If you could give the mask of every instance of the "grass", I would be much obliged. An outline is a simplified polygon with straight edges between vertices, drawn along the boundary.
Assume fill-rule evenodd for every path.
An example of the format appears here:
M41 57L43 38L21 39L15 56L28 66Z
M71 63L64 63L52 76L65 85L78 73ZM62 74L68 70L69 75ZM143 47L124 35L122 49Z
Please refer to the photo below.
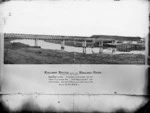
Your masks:
M10 43L10 42L5 40L4 55L4 63L7 64L144 64L145 62L145 55L139 54L120 54L116 55L106 54L87 54L79 53L67 52L59 50L54 50L37 48L31 47L31 46L20 43Z

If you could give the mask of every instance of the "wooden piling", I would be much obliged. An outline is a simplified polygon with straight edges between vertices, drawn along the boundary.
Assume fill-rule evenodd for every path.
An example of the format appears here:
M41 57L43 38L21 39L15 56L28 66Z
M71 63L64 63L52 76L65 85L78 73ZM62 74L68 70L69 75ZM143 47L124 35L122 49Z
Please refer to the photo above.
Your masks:
M85 39L82 43L83 51L83 53L87 54L86 53L86 41Z
M61 50L64 50L65 48L65 40L62 40L61 43Z
M99 53L103 53L103 41L99 41Z

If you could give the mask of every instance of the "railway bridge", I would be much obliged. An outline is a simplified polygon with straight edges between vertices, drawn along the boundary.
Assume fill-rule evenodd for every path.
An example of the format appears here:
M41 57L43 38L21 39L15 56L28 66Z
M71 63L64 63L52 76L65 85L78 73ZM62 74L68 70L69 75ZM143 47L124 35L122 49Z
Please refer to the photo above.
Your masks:
M53 35L44 35L30 34L26 34L10 33L5 33L4 35L5 39L20 39L35 40L35 46L38 46L38 40L60 40L61 42L61 50L63 51L65 48L65 41L78 41L82 42L83 52L84 53L86 53L87 41L89 41L93 44L92 45L96 42L100 43L99 44L99 53L102 53L103 51L103 42L108 41L115 45L116 43L119 39L118 37L118 39L109 37L105 37L101 36L97 37L93 36L89 37L79 36L69 36ZM126 40L130 40L129 38L127 39L123 39ZM140 40L138 39L136 38L136 40Z

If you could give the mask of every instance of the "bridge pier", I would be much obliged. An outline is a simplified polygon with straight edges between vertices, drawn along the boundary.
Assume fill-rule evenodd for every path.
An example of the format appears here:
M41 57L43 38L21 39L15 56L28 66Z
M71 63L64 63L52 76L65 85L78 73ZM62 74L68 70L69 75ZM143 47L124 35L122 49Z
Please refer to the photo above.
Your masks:
M38 41L39 40L35 39L35 46L38 46Z
M111 42L114 44L117 42L114 40Z
M65 40L62 40L61 43L61 50L64 50L65 48Z
M99 41L99 53L103 53L103 41Z
M112 48L112 53L113 55L116 51L117 47L118 46ZM111 42L113 43L112 44L115 46L117 42L115 40Z
M82 43L83 51L83 53L87 54L86 53L86 41L85 39Z
M92 54L94 54L94 51L93 51L95 40L93 40L92 43L91 47L92 49Z

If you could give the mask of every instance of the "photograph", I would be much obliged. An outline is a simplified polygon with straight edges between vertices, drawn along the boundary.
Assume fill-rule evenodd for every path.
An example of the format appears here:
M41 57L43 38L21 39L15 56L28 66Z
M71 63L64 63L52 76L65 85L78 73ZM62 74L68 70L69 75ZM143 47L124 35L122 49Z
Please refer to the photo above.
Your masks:
M147 54L145 45L147 41L148 25L148 10L146 1L137 1L133 2L121 1L96 1L98 0L90 1L70 1L72 2L67 1L44 1L46 2L38 1L14 1L6 2L6 4L3 4L3 18L2 18L4 25L3 29L4 37L4 64L131 64L136 65L134 64L144 65L145 63ZM135 3L137 5L132 5Z
M50 35L28 34L6 33L4 35L4 63L7 64L145 64L145 38L137 37L114 36L106 35L93 35L89 37L85 36L78 36Z

